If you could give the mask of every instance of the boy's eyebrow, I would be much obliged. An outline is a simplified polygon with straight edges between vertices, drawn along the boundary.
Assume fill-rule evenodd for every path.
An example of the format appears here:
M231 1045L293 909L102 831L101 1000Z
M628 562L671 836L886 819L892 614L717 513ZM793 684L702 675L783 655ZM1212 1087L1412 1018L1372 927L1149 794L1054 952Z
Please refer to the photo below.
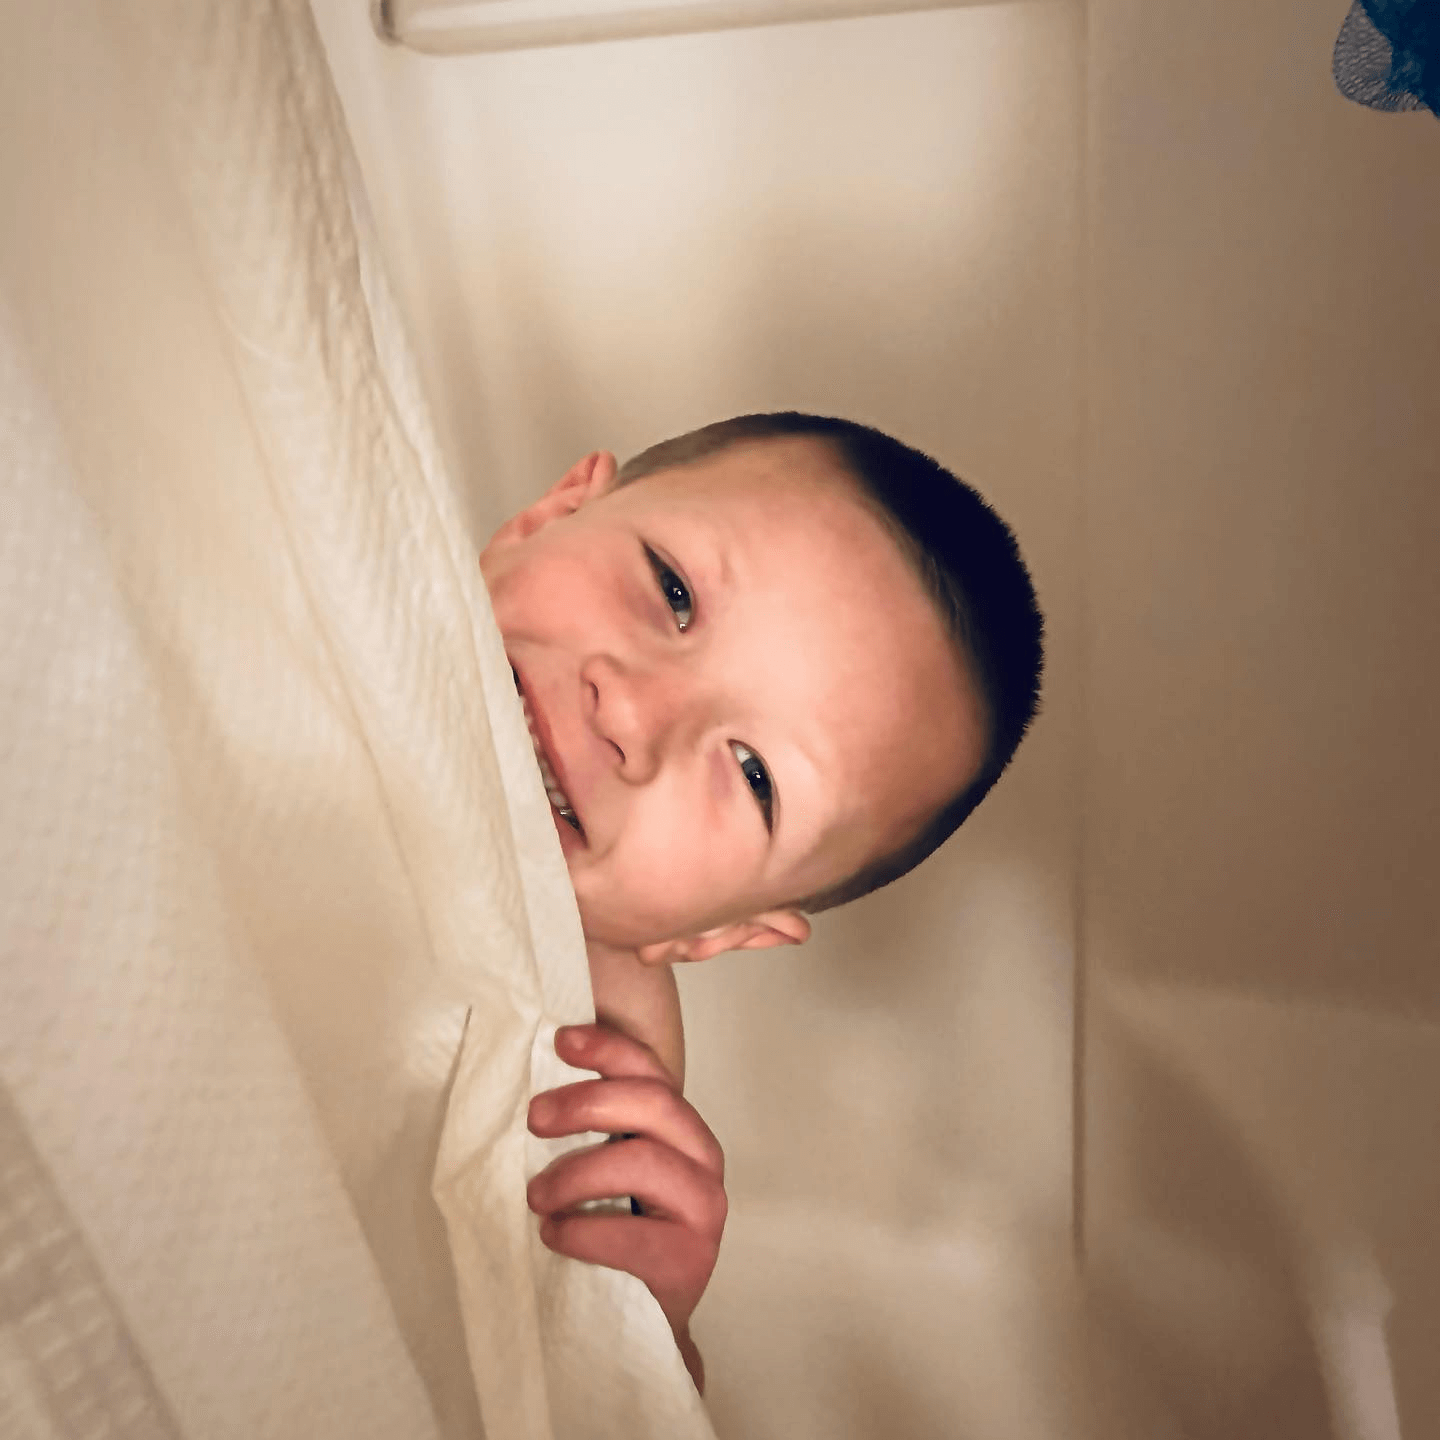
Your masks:
M797 785L792 764L790 782L786 788L791 798L792 808L796 789L808 789L814 795L823 795L827 791L826 778L816 757L803 736L792 737L789 747L808 772L808 785ZM775 813L775 834L779 833L783 804L777 803ZM778 795L780 788L778 781L775 786ZM817 834L816 841L822 837Z
M722 544L718 545L722 584L733 587L736 582L736 570L731 558L731 551L728 545Z
M718 527L711 532L707 548L711 559L712 571L712 583L717 583L722 590L733 589L735 582L735 568L731 559L731 546L722 528Z
M744 579L743 553L746 527L730 506L718 511L713 510L707 515L702 512L691 532L691 539L703 556L708 580L728 590Z

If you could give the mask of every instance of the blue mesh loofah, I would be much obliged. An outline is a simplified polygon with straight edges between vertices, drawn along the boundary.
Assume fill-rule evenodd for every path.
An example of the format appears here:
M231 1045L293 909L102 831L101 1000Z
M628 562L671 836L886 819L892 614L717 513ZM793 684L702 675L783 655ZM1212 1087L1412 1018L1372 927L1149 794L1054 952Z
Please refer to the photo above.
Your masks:
M1342 95L1366 106L1387 111L1403 111L1427 108L1440 116L1440 0L1355 0L1338 36L1333 55L1333 75Z

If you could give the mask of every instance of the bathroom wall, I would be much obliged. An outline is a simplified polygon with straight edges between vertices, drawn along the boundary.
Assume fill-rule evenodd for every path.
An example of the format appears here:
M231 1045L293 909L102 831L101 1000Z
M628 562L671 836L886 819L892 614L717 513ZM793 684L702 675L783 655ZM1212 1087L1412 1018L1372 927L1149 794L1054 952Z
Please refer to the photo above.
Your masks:
M721 1436L928 1437L957 1426L982 1435L1078 1434L1061 1309L1070 1296L1072 968L1078 640L1077 566L1080 316L1081 11L1069 3L1027 4L462 59L431 60L378 46L355 7L318 3L386 243L457 477L472 499L477 538L596 446L625 455L664 435L749 409L803 408L875 422L930 451L981 487L1023 535L1052 624L1045 714L1012 774L944 853L886 892L822 919L804 950L723 957L682 974L692 1098L726 1145L732 1218L718 1271L695 1322L711 1373L709 1397Z
M1431 114L1380 114L1340 99L1329 63L1346 4L1188 5L1176 0L1095 0L1089 5L1084 720L1085 1196L1089 1278L1119 1313L1151 1317L1135 1360L1164 1375L1194 1435L1300 1437L1327 1433L1318 1379L1330 1376L1335 1432L1357 1438L1440 1433L1440 1253L1433 1220L1440 1211L1440 887L1440 763L1437 759L1440 495L1440 124ZM1385 1401L1390 1366L1399 1403Z

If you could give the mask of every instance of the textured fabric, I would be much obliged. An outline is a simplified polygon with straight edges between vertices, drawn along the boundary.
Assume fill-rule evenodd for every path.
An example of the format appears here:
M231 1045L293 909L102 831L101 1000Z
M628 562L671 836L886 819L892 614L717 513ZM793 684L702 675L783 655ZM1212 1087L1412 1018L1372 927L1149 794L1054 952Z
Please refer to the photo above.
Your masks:
M1332 67L1338 89L1349 99L1381 111L1408 111L1427 107L1440 115L1440 4L1435 0L1354 0L1335 44Z
M85 1242L68 1215L64 1201L4 1092L0 1092L0 1307L0 1434L10 1440L75 1440L103 1432L122 1440L178 1440L178 1433L147 1368L126 1334L122 1317Z
M0 645L0 1235L0 1412L7 1436L388 1437L706 1436L710 1429L657 1306L633 1279L559 1260L540 1246L523 1187L550 1152L523 1128L528 1096L573 1076L552 1054L553 1026L592 1013L579 921L507 665L368 234L345 137L308 10L299 0L59 1L11 8L0 66L0 485L0 592L7 624Z

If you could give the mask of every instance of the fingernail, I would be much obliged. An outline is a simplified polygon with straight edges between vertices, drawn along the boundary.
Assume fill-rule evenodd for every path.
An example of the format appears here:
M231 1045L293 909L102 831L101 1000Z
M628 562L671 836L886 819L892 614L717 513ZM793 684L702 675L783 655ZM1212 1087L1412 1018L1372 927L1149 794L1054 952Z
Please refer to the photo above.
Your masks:
M533 1098L529 1105L528 1122L532 1127L536 1124L546 1124L553 1116L555 1104L547 1095L541 1095Z
M570 1025L558 1027L556 1033L556 1046L563 1044L572 1051L582 1049L586 1038L584 1027Z

